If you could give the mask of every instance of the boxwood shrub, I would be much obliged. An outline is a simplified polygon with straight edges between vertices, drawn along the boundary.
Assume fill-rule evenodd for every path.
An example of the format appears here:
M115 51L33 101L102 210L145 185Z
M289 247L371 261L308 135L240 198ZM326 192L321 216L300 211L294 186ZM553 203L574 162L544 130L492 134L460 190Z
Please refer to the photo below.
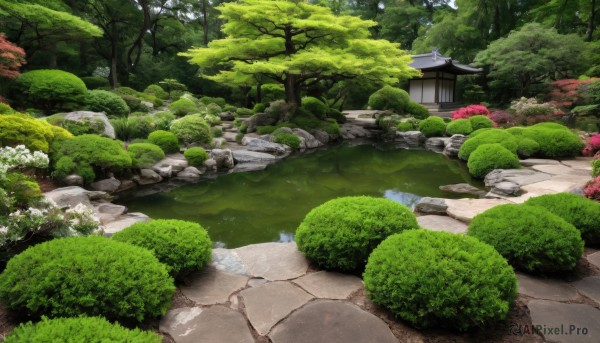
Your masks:
M468 228L468 235L473 236L483 242L490 244L516 268L533 273L548 273L572 270L583 253L584 244L580 233L575 227L558 216L540 207L511 204L506 204L494 207L478 215L473 219Z
M169 95L160 85L152 84L147 87L144 91L144 93L153 95L160 99L165 100L169 99Z
M521 167L520 162L517 156L502 145L498 143L492 144L484 144L477 147L477 148L469 157L467 165L471 175L477 178L484 178L487 174L495 169L518 169Z
M128 329L122 326L117 323L113 324L101 317L86 317L82 316L74 318L61 318L49 319L45 316L40 322L34 323L30 322L21 325L13 330L5 339L4 343L43 342L78 342L95 343L118 342L141 343L161 343L163 338L159 335L149 331L143 331L139 329Z
M583 239L587 245L596 245L600 243L600 203L594 201L573 193L558 193L529 198L525 203L526 205L542 207L565 220L579 230Z
M458 158L468 161L471 154L475 149L481 145L486 144L498 143L502 145L510 151L516 153L518 146L517 139L509 133L501 129L479 129L481 130L474 131L461 147L459 151Z
M527 128L521 133L527 138L533 139L540 145L539 152L540 156L550 158L572 157L580 155L582 150L584 147L584 143L580 137L572 132L566 127L562 125L554 123L540 123Z
M443 136L446 131L446 124L442 118L434 116L435 117L429 117L419 122L419 129L426 137Z
M295 150L299 149L301 142L300 138L294 134L292 133L281 131L275 131L273 135L273 139L275 143L278 143L286 145Z
M207 263L211 260L212 248L212 242L206 230L196 223L179 220L153 220L149 222L137 223L113 235L113 239L119 241L135 245L152 251L159 261L167 265L172 275L176 276L201 269Z
M398 123L397 127L398 131L403 132L413 131L415 128L413 122L408 121L406 122L402 122Z
M392 110L398 114L403 114L410 100L409 94L405 91L399 88L395 88L388 85L382 88L374 93L369 97L368 104L369 108L375 110Z
M33 70L20 75L15 84L14 97L23 107L31 107L44 110L46 113L71 110L81 108L86 102L87 88L83 81L75 75L71 73L59 70Z
M370 253L383 239L392 234L419 227L413 213L406 207L388 199L361 196L357 197L344 197L331 200L311 210L297 229L295 238L299 249L309 260L324 268L349 272L362 272Z
M104 112L110 116L126 116L129 112L129 108L124 100L119 96L111 92L103 90L93 90L88 92L87 103L88 108L92 111L99 112Z
M33 246L10 260L0 278L0 296L7 308L29 318L36 319L44 315L51 317L66 317L83 315L96 316L103 316L110 320L139 321L164 315L170 305L175 289L172 278L168 274L167 267L158 261L151 252L143 248L97 236L56 239Z
M600 158L596 158L598 159L593 160L591 164L592 168L592 176L595 177L599 175L600 175Z
M212 140L212 134L210 130L210 127L206 122L201 115L194 114L172 121L170 131L178 137L179 141L188 144L196 143L205 144L209 144Z
M138 168L147 168L151 167L165 157L163 150L158 146L154 144L150 143L136 143L128 145L128 152L132 159L132 166Z
M72 134L60 127L54 126L43 120L32 118L26 115L18 114L13 115L0 115L0 146L11 146L24 145L32 151L42 151L46 153L50 151L50 145L55 141L60 141L72 138Z
M523 136L516 136L518 145L517 150L518 155L527 158L535 155L539 153L540 148L540 144L534 140Z
M493 121L486 116L482 115L476 115L469 118L469 120L473 130L478 130L484 128L491 128L495 127Z
M506 319L510 309L517 296L517 281L513 270L502 256L492 247L469 236L418 229L392 235L383 241L370 255L363 277L368 296L377 304L384 306L393 314L419 328L435 328L442 327L461 331L488 326L496 321Z
M430 115L428 108L418 103L410 100L406 106L405 112L411 115L415 118L420 119L425 119L429 117Z
M301 107L307 111L311 113L320 119L325 119L328 111L328 106L320 100L314 97L306 97L302 99L302 103Z
M203 148L199 147L193 147L186 150L185 149L184 155L189 165L194 166L202 166L205 161L209 158L209 155Z
M451 136L457 134L465 135L469 135L472 131L473 133L473 128L469 119L456 119L458 120L454 120L447 124L446 131L447 134Z
M184 116L188 114L193 113L198 111L198 108L195 103L191 100L182 97L178 100L173 102L169 107L169 110L174 114L179 117Z
M162 130L158 130L153 132L148 135L148 141L153 144L159 146L166 154L178 152L180 148L179 146L179 142L177 137L174 133Z

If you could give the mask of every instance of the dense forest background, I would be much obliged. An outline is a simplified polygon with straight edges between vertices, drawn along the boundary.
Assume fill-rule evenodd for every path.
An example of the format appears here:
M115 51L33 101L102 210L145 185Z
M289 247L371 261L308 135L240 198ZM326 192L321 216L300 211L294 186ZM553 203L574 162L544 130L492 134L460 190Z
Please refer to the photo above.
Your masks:
M489 102L502 103L521 95L534 96L542 92L552 81L581 75L600 76L600 69L593 68L600 60L598 52L600 47L598 30L600 1L592 0L311 0L311 2L328 7L336 14L353 15L378 22L371 30L373 38L380 38L399 43L402 49L415 53L429 52L435 47L443 54L464 63L476 62L487 69L481 76L462 78L461 92ZM234 87L227 87L198 77L199 69L178 54L191 48L205 46L213 40L223 38L222 21L216 8L226 1L212 0L0 0L0 30L9 40L25 50L28 61L23 70L54 68L65 70L81 76L101 76L109 78L111 85L121 85L141 89L165 79L175 79L187 86L192 93L238 99L245 97ZM350 95L368 94L380 85L346 83ZM539 31L539 35L516 43L504 38L511 32L525 28L527 33ZM541 57L506 53L524 42L531 45L531 53ZM513 66L525 68L517 79ZM505 71L493 66L496 61L501 61ZM489 49L495 41L495 52Z

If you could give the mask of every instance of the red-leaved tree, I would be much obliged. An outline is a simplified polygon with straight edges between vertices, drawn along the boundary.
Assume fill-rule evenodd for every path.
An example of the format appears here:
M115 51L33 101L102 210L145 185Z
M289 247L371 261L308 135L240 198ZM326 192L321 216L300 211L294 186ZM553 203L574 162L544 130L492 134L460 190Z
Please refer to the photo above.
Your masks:
M591 78L586 80L566 79L556 81L551 84L550 97L550 102L561 108L570 109L583 100L584 96L582 86L587 85L598 80L598 78Z
M0 33L0 78L16 79L19 75L19 69L22 65L26 63L24 50L7 40L4 34Z

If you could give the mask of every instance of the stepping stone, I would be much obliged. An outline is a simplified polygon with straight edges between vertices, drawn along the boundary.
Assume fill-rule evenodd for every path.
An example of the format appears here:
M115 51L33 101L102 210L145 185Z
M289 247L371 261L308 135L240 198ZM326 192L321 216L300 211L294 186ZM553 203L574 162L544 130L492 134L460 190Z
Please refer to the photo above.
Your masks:
M496 169L486 175L485 179L485 183L486 187L492 187L494 184L505 181L512 182L521 186L539 182L544 181L550 179L552 175L528 169Z
M463 199L453 200L449 199L445 201L448 205L447 212L449 216L461 221L468 223L477 215L489 209L499 205L510 203L511 202L503 199Z
M387 324L377 317L362 310L357 306L347 302L328 300L318 300L308 304L291 315L275 327L269 335L273 343L313 343L317 342L338 343L370 343L374 342L381 343L398 343Z
M564 165L558 164L556 165L537 165L532 167L532 169L549 174L556 175L561 175L586 174L590 173L587 171L577 170Z
M130 213L122 215L116 218L116 220L108 223L104 224L104 236L111 236L115 233L121 231L126 228L136 223L141 222L146 222L150 220L150 217L142 213L134 212L135 213Z
M295 243L265 243L261 244L250 245L232 250L239 256L244 265L245 265L249 275L253 277L260 277L272 281L287 280L296 278L305 274L308 268L309 264L305 257L298 251Z
M308 274L298 279L294 280L294 282L317 298L336 299L347 299L350 295L363 287L362 280L356 276L332 272L322 271Z
M208 265L204 270L193 275L190 282L184 285L180 286L180 289L186 297L198 304L203 305L209 305L226 303L233 293L245 287L249 278L241 275L226 273Z
M568 181L559 177L555 177L549 180L531 184L520 187L522 191L539 195L547 194L551 194L563 192L569 192L575 189L579 186L576 176L570 176Z
M294 310L302 306L314 297L289 282L272 282L261 286L243 290L240 294L244 300L247 317L252 325L260 335L266 335L274 325Z
M444 231L454 233L466 233L468 226L464 223L452 218L447 216L431 215L417 217L417 221L422 228L428 229L434 231Z
M600 310L589 305L579 304L569 304L561 303L545 300L533 300L527 304L530 311L533 326L548 342L569 343L596 343L600 341Z
M221 343L225 342L248 343L255 343L246 321L242 314L234 310L219 306L215 306L210 308L180 308L168 311L166 315L160 320L159 330L168 334L173 338L176 343Z
M246 275L247 273L246 267L243 264L238 255L229 249L220 248L212 249L212 260L210 264L212 266L219 270L235 274Z
M592 158L590 158L581 157L571 160L565 160L561 161L561 163L574 169L577 169L586 171L590 171L592 170L591 165Z
M587 277L583 279L573 283L573 286L581 293L591 299L600 304L600 277L595 276L593 277Z
M567 283L551 279L545 279L534 277L520 273L516 274L518 281L519 289L519 293L534 298L539 299L559 301L565 301L574 300L578 297L577 290Z
M522 166L529 167L537 165L556 165L560 164L560 162L556 160L550 159L526 159L524 160L520 160L520 163Z
M598 252L596 252L587 256L586 258L588 261L588 262L597 267L600 268L600 251Z

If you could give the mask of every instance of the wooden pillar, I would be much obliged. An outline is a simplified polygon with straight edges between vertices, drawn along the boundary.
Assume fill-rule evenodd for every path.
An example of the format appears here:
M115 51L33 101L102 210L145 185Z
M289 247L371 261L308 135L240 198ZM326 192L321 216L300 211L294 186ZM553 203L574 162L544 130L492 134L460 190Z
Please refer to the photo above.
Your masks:
M452 87L453 85L452 103L455 103L456 101L456 84L457 76L455 73L453 76L453 81Z
M436 71L435 89L434 103L439 104L439 83L440 79L439 76L439 72Z

